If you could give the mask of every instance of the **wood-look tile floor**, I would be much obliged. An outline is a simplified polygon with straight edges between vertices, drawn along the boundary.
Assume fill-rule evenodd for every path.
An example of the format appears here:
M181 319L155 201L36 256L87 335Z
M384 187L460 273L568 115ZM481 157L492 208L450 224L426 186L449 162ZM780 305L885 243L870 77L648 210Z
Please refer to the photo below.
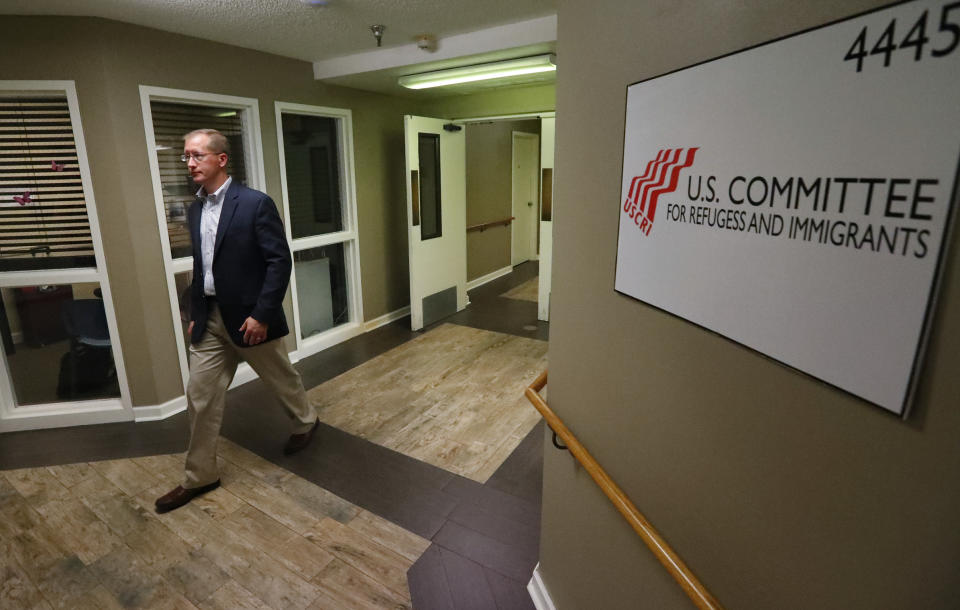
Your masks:
M0 608L273 608L278 609L411 608L406 572L431 543L331 493L221 437L219 453L223 486L168 514L156 515L153 500L181 482L184 455L174 454L2 471L0 484Z
M535 303L538 302L539 284L539 277L534 277L511 289L501 294L502 297L520 300L530 301Z
M308 608L410 607L420 610L534 610L526 586L538 557L544 426L540 422L483 485L324 424L309 447L293 457L280 452L290 424L270 392L257 380L230 391L224 425L221 452L224 487L168 515L154 515L153 500L179 482L188 433L186 413L156 422L122 423L8 433L0 441L0 513L0 608L100 608L133 607L270 608L263 597L284 602L284 594L301 601L318 587L323 589ZM550 325L536 320L536 303L500 296L511 288L536 277L536 263L524 263L508 275L470 291L471 306L446 322L546 342ZM409 331L409 320L397 321L298 362L306 387L323 383L379 355L426 334ZM395 569L361 561L363 545L353 532L406 560L409 598L397 590ZM309 549L313 564L303 559L302 550ZM193 597L210 593L204 602L192 602ZM418 560L413 552L430 544ZM289 546L275 542L292 535ZM16 487L6 476L15 475Z
M547 343L539 340L453 324L441 324L420 336L370 360L310 390L308 394L324 423L406 455L479 482L485 482L513 451L541 418L523 396L524 390L547 365Z

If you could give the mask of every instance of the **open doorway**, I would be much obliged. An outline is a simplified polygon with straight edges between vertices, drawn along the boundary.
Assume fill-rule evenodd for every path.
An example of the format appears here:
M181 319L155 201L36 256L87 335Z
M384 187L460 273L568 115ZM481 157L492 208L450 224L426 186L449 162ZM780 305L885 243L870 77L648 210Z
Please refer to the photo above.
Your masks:
M543 142L552 143L553 115L528 115L455 120L451 121L411 116L405 117L407 172L407 205L411 290L411 326L415 330L462 309L468 304L466 291L510 273L514 267L528 261L541 260L544 242L543 193L551 191L550 184L543 185L544 168L552 171L552 150L544 157ZM526 299L539 303L538 319L547 320L539 311L547 309L540 296L549 294L549 283L533 278ZM424 233L435 207L436 229L444 229L434 234ZM544 134L543 124L550 133Z
M538 302L538 320L549 320L550 279L552 248L552 191L554 134L555 120L553 112L536 114L462 120L466 128L467 242L468 288L471 289L511 272L513 268L528 261L539 261L539 278L533 278L527 287L518 289L524 299Z
M512 212L513 218L511 244L511 265L515 266L527 261L538 259L538 242L537 228L539 192L539 134L520 131L512 131L511 173L512 195Z
M466 141L467 275L470 285L479 284L509 272L514 265L538 258L537 221L539 206L539 158L540 118L534 117L465 121Z

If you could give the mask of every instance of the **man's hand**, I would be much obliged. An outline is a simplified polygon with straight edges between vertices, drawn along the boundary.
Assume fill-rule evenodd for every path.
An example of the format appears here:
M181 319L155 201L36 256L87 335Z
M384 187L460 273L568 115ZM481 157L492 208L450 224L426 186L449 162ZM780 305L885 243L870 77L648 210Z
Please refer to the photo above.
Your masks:
M190 321L188 326L187 333L188 336L192 336L192 332L194 327L194 321Z
M251 317L248 317L239 330L244 333L243 338L244 345L256 345L261 343L266 339L268 324L262 323Z

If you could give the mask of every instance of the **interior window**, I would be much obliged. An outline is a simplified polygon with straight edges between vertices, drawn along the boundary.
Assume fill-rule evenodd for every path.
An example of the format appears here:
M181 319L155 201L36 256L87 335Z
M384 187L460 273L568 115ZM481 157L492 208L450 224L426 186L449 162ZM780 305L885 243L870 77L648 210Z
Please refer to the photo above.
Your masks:
M155 101L150 101L155 139L155 144L172 258L191 257L191 251L187 212L199 188L193 181L185 165L180 158L183 153L183 136L193 130L205 128L217 129L228 138L231 152L228 158L227 172L233 179L246 184L247 178L241 111L222 107Z

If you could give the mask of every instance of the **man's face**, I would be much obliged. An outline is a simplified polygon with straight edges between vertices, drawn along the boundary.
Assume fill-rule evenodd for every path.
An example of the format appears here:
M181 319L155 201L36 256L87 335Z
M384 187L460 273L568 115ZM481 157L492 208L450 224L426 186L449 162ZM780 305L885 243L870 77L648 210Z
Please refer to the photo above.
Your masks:
M187 167L195 183L203 187L208 193L215 189L207 188L211 186L218 187L224 174L228 156L224 153L213 153L208 146L209 135L198 134L191 137L185 141L184 155L189 155L187 162Z

